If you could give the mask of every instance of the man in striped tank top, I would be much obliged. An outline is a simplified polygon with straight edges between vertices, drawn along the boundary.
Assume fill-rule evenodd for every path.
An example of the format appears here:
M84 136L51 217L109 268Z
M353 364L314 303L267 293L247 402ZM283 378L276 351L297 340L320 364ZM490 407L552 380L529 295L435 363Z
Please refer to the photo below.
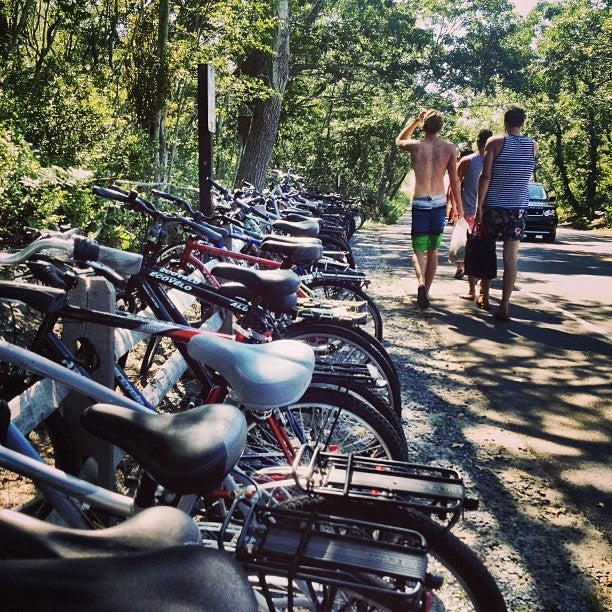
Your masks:
M517 265L519 245L524 233L525 221L529 198L528 184L534 169L537 143L521 133L525 120L525 112L521 107L511 106L504 115L505 134L489 138L486 143L483 158L483 163L478 185L478 201L475 221L482 223L486 236L493 241L499 238L503 241L503 264L502 297L498 309L493 316L500 321L509 321L509 305L517 274ZM481 294L475 298L479 308L489 309L490 280L481 279Z

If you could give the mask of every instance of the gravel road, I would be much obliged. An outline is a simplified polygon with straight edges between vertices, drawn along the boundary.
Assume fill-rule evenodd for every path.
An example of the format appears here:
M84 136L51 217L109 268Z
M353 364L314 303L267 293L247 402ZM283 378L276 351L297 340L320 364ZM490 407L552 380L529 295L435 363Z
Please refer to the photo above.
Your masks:
M467 513L455 532L478 552L500 584L510 610L514 612L572 612L612 610L610 540L589 522L585 516L555 489L541 461L503 426L503 407L494 405L464 373L460 355L444 348L439 335L441 327L435 324L429 311L419 311L416 302L416 281L410 262L408 218L403 217L397 225L387 226L367 224L354 235L352 243L359 269L366 271L372 282L368 290L383 312L385 344L399 371L403 389L403 418L410 451L415 461L453 467L464 475L469 494L481 500L481 511ZM439 268L439 274L453 274L447 266Z

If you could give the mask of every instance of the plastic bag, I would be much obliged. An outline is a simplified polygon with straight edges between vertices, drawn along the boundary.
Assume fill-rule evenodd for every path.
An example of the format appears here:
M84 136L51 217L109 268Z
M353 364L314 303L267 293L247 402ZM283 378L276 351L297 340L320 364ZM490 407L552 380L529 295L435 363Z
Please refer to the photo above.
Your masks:
M460 262L464 260L465 251L465 247L467 240L467 234L469 231L469 224L462 216L456 223L452 232L448 255L449 262Z

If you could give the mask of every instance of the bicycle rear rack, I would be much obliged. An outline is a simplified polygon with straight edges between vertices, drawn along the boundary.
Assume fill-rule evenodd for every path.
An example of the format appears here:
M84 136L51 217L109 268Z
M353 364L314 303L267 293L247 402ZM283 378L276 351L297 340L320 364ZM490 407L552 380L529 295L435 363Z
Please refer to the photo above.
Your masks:
M346 455L323 451L321 446L304 445L300 448L293 464L293 475L298 486L304 491L312 494L335 495L381 503L388 503L418 510L429 514L444 515L451 513L456 521L462 508L473 509L475 500L466 499L463 480L457 471L446 468L382 459L374 459L350 454ZM310 454L310 462L306 468L299 465Z
M294 580L305 580L385 601L390 609L410 609L418 604L427 572L427 543L421 534L413 530L304 511L275 507L265 508L254 506L246 519L236 550L237 558L248 571L287 578L290 590ZM267 585L263 584L261 589L265 592Z

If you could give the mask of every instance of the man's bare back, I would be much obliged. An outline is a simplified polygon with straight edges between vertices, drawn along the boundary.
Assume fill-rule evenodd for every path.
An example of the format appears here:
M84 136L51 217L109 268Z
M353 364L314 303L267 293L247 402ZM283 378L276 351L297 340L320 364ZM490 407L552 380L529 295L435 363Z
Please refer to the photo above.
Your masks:
M401 131L396 140L396 145L401 149L408 151L411 155L412 165L415 176L415 182L414 197L444 195L446 191L444 180L445 173L448 172L451 189L455 198L460 198L460 187L456 170L456 147L450 142L440 139L437 132L433 133L426 132L422 140L411 138L414 129L423 121L425 111L420 114L418 119L409 124Z
M404 148L411 153L413 170L415 175L415 182L414 197L446 194L444 181L445 174L448 170L449 178L456 169L456 147L451 143L440 139L436 136L426 135L423 140L411 140Z

